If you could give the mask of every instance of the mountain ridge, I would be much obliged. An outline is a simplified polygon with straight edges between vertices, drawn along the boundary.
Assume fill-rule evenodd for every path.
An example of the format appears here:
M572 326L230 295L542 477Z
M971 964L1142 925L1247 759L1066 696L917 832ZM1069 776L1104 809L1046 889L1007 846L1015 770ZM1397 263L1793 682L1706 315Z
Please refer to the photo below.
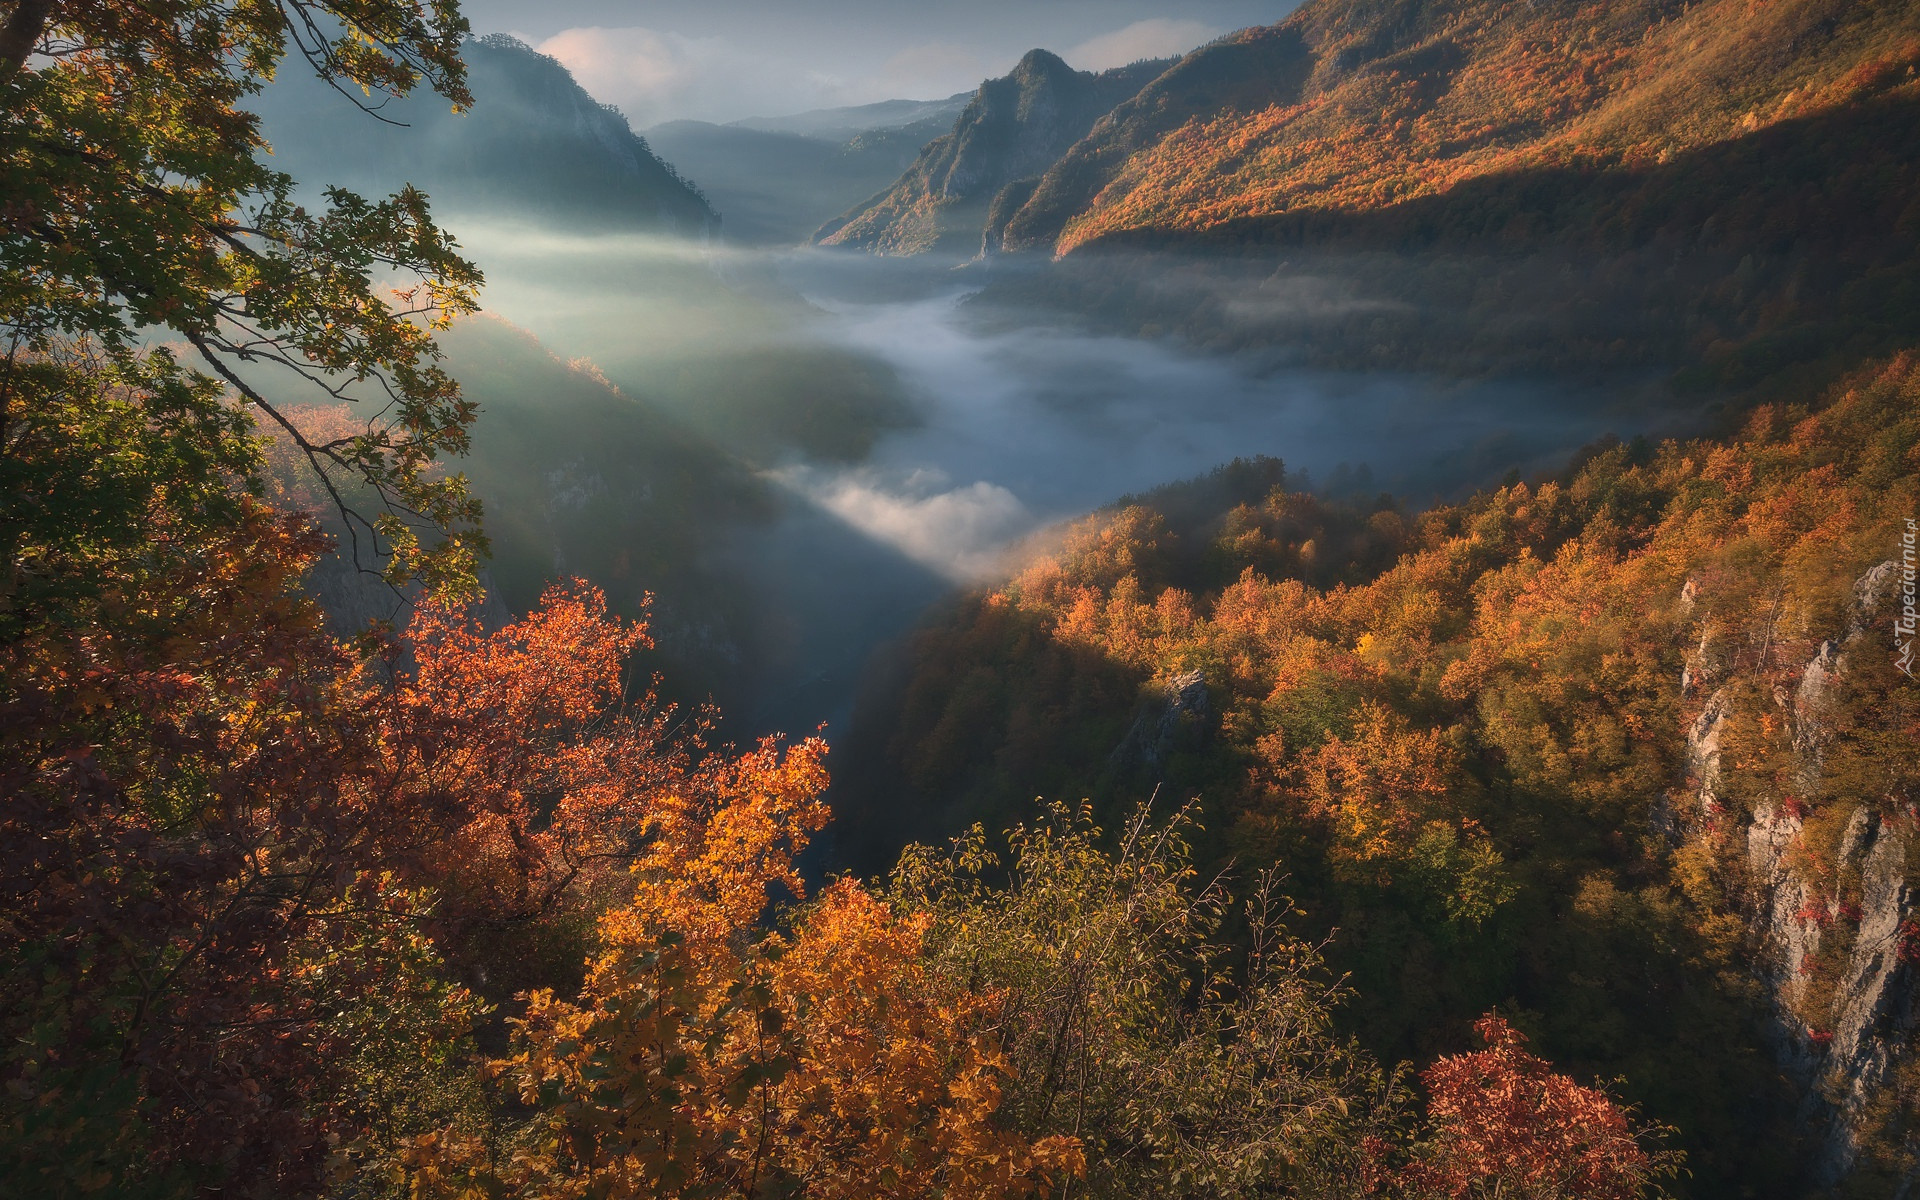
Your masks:
M907 172L891 187L817 230L813 240L819 244L893 254L916 254L937 248L972 254L979 245L989 210L1000 191L1027 177L1039 175L1119 102L1165 68L1164 60L1149 60L1097 74L1077 71L1053 53L1038 48L1026 54L1007 76L985 81L955 121L951 132L927 145Z
M822 222L888 187L913 161L925 144L945 131L950 122L933 117L898 126L863 129L842 140L739 123L722 125L688 120L661 123L644 132L649 143L699 181L703 193L722 214L727 241L735 244L792 246L803 243Z
M492 35L466 42L463 51L475 104L460 115L419 96L386 104L380 121L342 121L333 105L318 102L324 84L292 73L259 96L257 107L278 164L297 178L330 181L371 193L387 193L412 183L430 195L439 211L493 210L514 220L610 229L629 228L706 238L718 229L719 216L698 189L652 150L617 110L594 100L560 62L507 35Z
M1767 126L1908 83L1920 54L1920 16L1909 6L1856 6L1825 0L1793 5L1751 6L1739 0L1689 4L1652 0L1603 7L1499 0L1421 7L1394 0L1316 0L1276 26L1241 31L1194 52L1117 109L1048 171L1030 201L1009 220L1005 248L1061 254L1126 231L1203 232L1227 221L1298 211L1376 207L1446 191L1464 181L1549 162L1605 170L1656 162L1692 147L1749 136Z
M749 117L726 123L726 127L776 133L789 133L837 143L845 142L869 131L898 129L932 120L948 126L964 109L974 92L961 92L943 99L931 100L890 99L866 104L809 110L790 115Z

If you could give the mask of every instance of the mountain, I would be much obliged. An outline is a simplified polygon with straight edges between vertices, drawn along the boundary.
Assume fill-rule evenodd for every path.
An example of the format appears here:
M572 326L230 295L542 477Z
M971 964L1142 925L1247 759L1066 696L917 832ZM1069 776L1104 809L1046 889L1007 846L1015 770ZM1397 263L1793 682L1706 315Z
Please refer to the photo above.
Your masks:
M950 128L953 116L946 112L903 124L856 130L840 141L783 129L765 129L743 123L720 125L695 121L676 121L648 128L645 136L651 145L699 182L705 195L723 217L727 241L740 245L799 245L824 222L887 187L911 165L924 145ZM944 112L938 104L888 102ZM822 124L814 127L833 133L844 132L844 126ZM829 114L857 114L862 109L826 110Z
M1413 4L1390 0L1317 0L1276 26L1244 31L1194 52L1124 101L1004 209L997 249L1059 260L1064 270L1003 274L994 299L1064 308L1125 332L1181 335L1213 349L1286 346L1327 365L1472 373L1590 369L1671 371L1686 389L1815 387L1835 370L1912 344L1920 322L1920 5L1632 1L1597 10L1525 0Z
M950 133L931 142L891 188L819 229L814 239L823 244L891 254L913 254L936 250L974 253L980 246L986 219L1004 189L1041 174L1089 131L1102 116L1166 68L1164 62L1148 61L1097 74L1076 71L1056 56L1038 48L1025 56L1008 76L984 83L955 121Z
M1394 205L1545 167L1603 172L1649 168L1711 145L1766 136L1766 131L1901 90L1920 56L1920 11L1911 5L1859 6L1829 0L1761 6L1726 0L1695 4L1642 0L1591 10L1568 4L1501 0L1425 5L1396 0L1308 4L1278 26L1247 30L1193 53L1129 100L1049 170L1005 231L1006 247L1064 252L1125 230L1203 231L1309 211L1348 212Z
M931 122L943 130L950 127L972 98L972 93L963 92L941 100L889 100L864 105L813 110L788 116L747 118L730 123L730 127L771 133L788 133L839 144L869 132L895 130Z
M719 217L702 195L634 133L618 111L594 101L559 62L508 36L496 35L467 42L462 50L475 103L469 113L453 114L434 96L390 102L373 118L351 112L308 74L289 71L258 98L257 106L278 166L304 181L326 181L369 193L388 193L409 182L422 188L443 212L482 213L512 222L598 230L635 229L698 237L714 231Z

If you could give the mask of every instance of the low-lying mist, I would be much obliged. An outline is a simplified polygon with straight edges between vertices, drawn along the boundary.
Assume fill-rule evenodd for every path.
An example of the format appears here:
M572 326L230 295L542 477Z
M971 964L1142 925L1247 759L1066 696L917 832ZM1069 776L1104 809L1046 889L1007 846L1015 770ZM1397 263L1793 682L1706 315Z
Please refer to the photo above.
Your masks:
M761 251L642 235L563 235L453 216L448 221L488 272L487 306L566 360L585 360L632 404L647 406L751 475L769 503L705 531L694 568L729 579L745 594L723 623L737 670L724 695L735 736L844 724L863 664L949 590L1003 575L1043 529L1126 495L1197 474L1238 456L1273 455L1321 491L1397 493L1415 504L1553 465L1597 435L1646 431L1658 415L1611 400L1617 390L1587 380L1460 381L1401 374L1345 373L1288 366L1285 353L1205 355L1171 341L1099 335L983 302L978 269L814 251ZM671 599L675 579L637 581Z

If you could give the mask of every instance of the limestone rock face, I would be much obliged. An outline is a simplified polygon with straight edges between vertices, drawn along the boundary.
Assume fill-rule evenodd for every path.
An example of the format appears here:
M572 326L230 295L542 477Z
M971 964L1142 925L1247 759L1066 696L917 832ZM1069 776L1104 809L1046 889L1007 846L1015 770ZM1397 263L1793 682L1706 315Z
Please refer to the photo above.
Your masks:
M1128 732L1110 756L1110 766L1121 770L1138 767L1154 772L1163 765L1171 753L1191 742L1206 728L1211 709L1211 697L1203 671L1193 670L1164 681L1149 694Z
M1908 855L1916 826L1911 813L1888 813L1884 796L1854 796L1830 864L1810 874L1803 806L1792 797L1756 805L1742 830L1747 886L1745 909L1754 949L1753 969L1772 1003L1768 1035L1777 1063L1800 1091L1800 1120L1809 1137L1808 1183L1824 1189L1844 1181L1860 1158L1861 1132L1920 1028L1920 985L1910 953L1917 894ZM1795 796L1820 792L1836 713L1846 697L1849 655L1860 652L1894 575L1893 563L1884 563L1863 575L1853 589L1852 611L1842 640L1823 640L1799 668L1795 684L1773 688L1772 705L1789 718L1792 761L1788 775ZM1732 689L1743 673L1716 661L1710 627L1688 662L1682 689L1723 678L1687 731L1687 761L1698 829L1726 808L1721 743L1731 717ZM1838 981L1820 992L1812 987L1815 963L1838 961Z

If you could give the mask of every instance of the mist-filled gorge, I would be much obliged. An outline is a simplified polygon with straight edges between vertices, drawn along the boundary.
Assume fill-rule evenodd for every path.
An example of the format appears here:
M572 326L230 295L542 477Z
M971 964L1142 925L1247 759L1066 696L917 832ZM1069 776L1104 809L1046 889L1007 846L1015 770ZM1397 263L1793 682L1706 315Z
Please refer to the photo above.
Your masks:
M584 493L654 490L646 504L667 503L650 471L708 477L668 520L701 524L700 548L603 582L652 591L663 645L693 647L673 665L711 681L742 738L775 729L843 728L867 658L953 590L995 581L1038 550L1046 529L1129 495L1206 472L1234 458L1280 457L1298 485L1342 495L1398 494L1416 503L1552 468L1595 437L1674 430L1690 417L1646 378L1457 380L1411 374L1336 372L1299 366L1294 346L1237 356L1205 355L1173 339L1125 338L1078 330L1069 319L980 305L980 272L950 262L901 263L815 250L761 250L648 237L505 229L452 213L445 220L489 272L488 311L574 369L598 374L646 419L665 421L700 450L632 449L670 461L623 464L624 484L593 461L606 450L600 435L569 432L566 410L543 412L534 394L498 395L491 356L484 376L465 366L466 334L454 334L452 366L502 419L540 423L539 440L485 449L470 469L494 512L497 566L525 558L514 601L529 603L541 572L635 558L615 526L564 514ZM549 481L548 497L525 491L535 477ZM630 536L660 536L644 516ZM546 509L545 520L526 525L526 506Z
M1074 1200L1820 1200L1909 1195L1920 1170L1920 693L1913 684L1920 477L1920 4L1645 0L1057 0L1053 2L408 0L0 0L0 1095L0 1198Z

